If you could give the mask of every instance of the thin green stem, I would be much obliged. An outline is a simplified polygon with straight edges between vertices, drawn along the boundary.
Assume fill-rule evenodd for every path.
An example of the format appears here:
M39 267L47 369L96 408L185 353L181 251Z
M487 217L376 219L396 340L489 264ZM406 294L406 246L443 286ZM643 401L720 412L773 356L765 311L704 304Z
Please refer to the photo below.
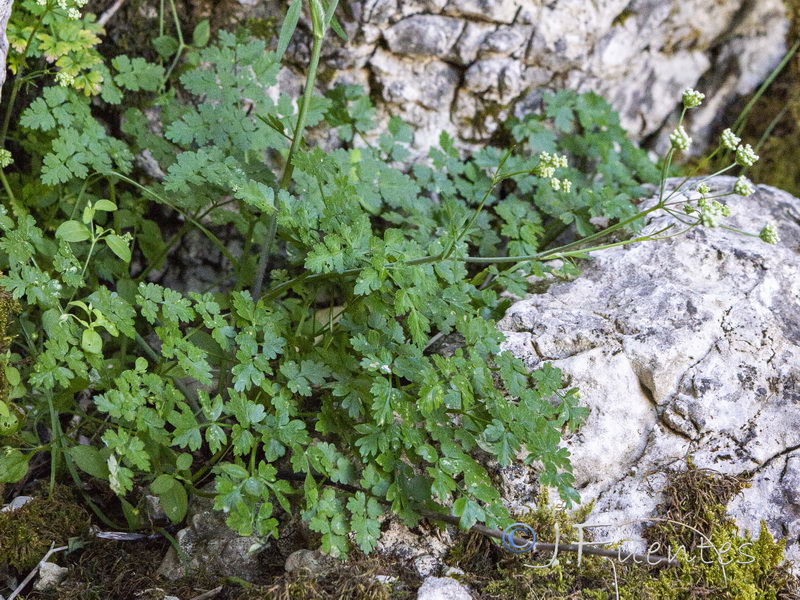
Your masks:
M23 58L20 64L14 80L10 98L7 107L3 123L2 130L0 130L0 148L4 147L5 142L10 123L11 116L18 92L24 80L23 75L27 65L26 62L30 47L43 21L49 10L45 10L40 16L28 39L24 50L22 54Z
M164 77L164 84L169 80L171 74L177 65L184 49L186 48L179 19L174 0L170 0L171 9L174 21L179 44L178 49L172 62Z
M92 238L90 248L85 261L81 274L81 281L85 282L84 278L88 268L89 263L91 259L98 240L100 239L99 236L95 236L94 227L92 227ZM75 297L77 293L80 288L75 288L73 292L68 301L68 303L72 301Z
M788 111L790 105L786 104L773 119L768 126L757 143L754 149L755 153L759 151L770 136L781 120Z
M297 123L279 186L279 190L287 190L293 173L293 158L303 139L306 118L313 95L325 32L325 30L314 32L311 58L304 91L298 115ZM269 267L270 256L277 230L278 215L280 211L280 196L276 195L274 209L269 218L267 236L263 244L250 294L257 302L261 295L264 279Z
M543 257L541 254L506 257L466 257L461 259L463 262L471 264L497 264L527 262L535 260L551 259L556 258L579 257L585 256L589 252L628 245L635 243L663 238L655 237L674 226L671 224L652 234L631 239L574 251L547 253Z
M468 263L499 264L516 262L522 263L566 256L579 256L609 246L599 246L570 251L570 249L588 242L606 237L612 232L622 228L654 211L663 207L659 204L637 214L593 235L559 247L534 254L510 257L463 257L455 256L449 259ZM307 272L276 287L265 294L267 300L275 299L287 290L303 282L310 282L335 276L339 277L360 274L365 267L357 267L338 273L322 273L312 274ZM441 254L385 264L383 268L387 269L428 264L444 260L444 256Z
M736 120L731 128L735 133L740 134L746 125L749 114L762 96L780 73L786 66L794 55L800 48L800 38L794 44L790 50L786 53L781 61L762 84L745 107Z
M458 235L451 243L446 251L442 253L442 260L448 259L459 243L472 227L477 219L498 183L508 177L499 175L505 163L512 154L513 146L506 151L502 158L492 178L491 184L485 194L475 211L471 219Z
M16 217L20 217L29 213L17 200L3 170L0 168L0 180L9 198L9 202L12 210Z
M49 496L54 495L57 472L60 461L63 439L58 413L55 409L52 396L52 392L47 392L47 401L50 420L50 424L52 441L50 449L51 459L51 465L49 487Z
M132 179L115 171L108 171L102 173L107 176L113 176L135 187L144 193L150 195L152 198L174 210L180 214L195 227L203 233L219 250L232 266L237 262L230 252L218 238L194 218L155 192Z

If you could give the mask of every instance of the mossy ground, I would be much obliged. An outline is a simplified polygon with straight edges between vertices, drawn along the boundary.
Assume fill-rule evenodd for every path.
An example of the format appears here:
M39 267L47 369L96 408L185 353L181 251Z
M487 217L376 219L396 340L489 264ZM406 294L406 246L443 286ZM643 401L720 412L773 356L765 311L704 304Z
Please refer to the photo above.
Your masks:
M739 533L733 521L725 515L726 504L747 484L744 480L697 468L689 462L686 471L671 472L659 516L675 523L659 523L645 532L649 544L660 543L663 550L655 553L681 556L677 546L685 547L691 562L682 559L680 567L654 567L627 561L584 555L579 566L575 554L562 553L556 566L536 569L526 565L544 566L551 556L515 555L483 537L470 533L451 551L449 562L467 573L460 579L477 591L481 600L553 599L574 600L693 600L697 599L742 600L790 600L800 598L800 583L782 563L784 541L774 541L764 526L756 540ZM559 526L562 544L577 542L577 531L571 526L584 522L585 510L573 515L554 509L544 496L540 499L537 510L518 518L531 525L541 541L555 541L555 523ZM720 553L700 547L708 539ZM736 552L740 550L752 559Z
M24 600L161 600L167 595L186 599L196 597L210 590L221 588L213 599L218 600L409 600L415 598L420 583L412 572L375 557L361 557L319 578L314 578L304 572L275 574L265 585L255 585L233 578L221 578L202 573L173 582L161 578L156 571L168 547L166 539L146 542L126 542L106 540L95 540L83 550L57 562L70 567L69 575L56 591L48 592L32 592L24 596ZM396 579L390 584L383 584L375 575L387 575Z
M349 562L319 578L313 578L304 573L284 573L280 571L265 575L265 583L257 586L236 578L224 578L202 573L173 582L158 576L157 571L169 547L169 541L163 538L141 541L120 541L96 538L90 534L91 516L68 486L57 485L52 497L44 489L36 493L35 500L12 512L0 513L0 572L15 575L18 581L28 574L53 545L60 546L79 540L84 545L71 552L59 552L51 560L70 569L67 577L57 589L47 592L30 591L20 596L22 600L161 600L166 596L188 599L217 588L222 589L213 597L217 600L401 600L415 598L420 582L410 568L380 557L354 554ZM382 583L377 574L392 578L392 584Z
M15 511L0 512L0 565L7 565L19 571L25 571L34 567L50 548L52 544L59 546L66 545L70 538L76 538L87 534L90 526L89 514L75 499L69 487L56 486L51 497L45 490L37 494L34 499Z
M584 554L579 566L575 554L560 553L558 565L538 570L525 565L545 565L551 556L513 555L488 538L474 533L464 534L448 556L447 563L466 572L458 579L470 586L479 600L616 600L800 600L800 583L782 563L784 541L774 541L764 526L756 539L740 534L725 513L726 504L747 484L745 480L694 467L690 461L685 470L669 473L659 517L671 522L659 522L644 533L649 542L670 546L674 557L680 545L693 560L674 567L654 567ZM52 543L64 544L72 537L82 537L86 547L57 557L56 562L70 568L67 579L55 592L30 592L22 597L27 600L161 600L166 594L188 599L219 587L218 600L401 600L415 598L420 582L408 566L383 557L354 554L349 562L317 579L302 573L273 573L262 586L201 574L174 582L160 578L156 572L170 542L164 539L140 542L103 540L89 537L90 515L67 487L57 486L53 498L43 490L38 499L13 513L0 513L0 563L8 564L20 576L24 576L47 551ZM573 524L585 522L590 505L572 514L554 508L543 495L536 510L518 518L534 527L540 541L555 541L557 524L563 544L578 541ZM721 552L724 568L711 552L700 547L707 538ZM376 575L396 578L392 584L383 584Z

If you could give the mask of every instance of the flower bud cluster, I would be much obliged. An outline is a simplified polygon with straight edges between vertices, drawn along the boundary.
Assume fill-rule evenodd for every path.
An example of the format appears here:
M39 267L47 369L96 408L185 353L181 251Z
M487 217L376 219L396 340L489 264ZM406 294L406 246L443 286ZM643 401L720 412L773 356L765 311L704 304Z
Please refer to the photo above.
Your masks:
M737 180L734 186L733 191L735 194L743 196L748 196L754 193L755 190L751 182L744 176L740 176Z
M672 146L675 150L684 151L690 147L692 140L692 138L688 135L683 126L680 126L675 129L669 137Z
M736 150L741 141L741 140L730 128L726 128L723 132L721 136L721 146L729 150L734 151Z
M772 244L777 244L780 240L774 225L770 223L763 227L759 235L760 239L767 243Z
M736 149L736 163L741 166L752 166L759 158L749 144L741 145Z
M5 168L14 163L13 158L9 150L4 149L0 149L0 168Z
M556 168L562 168L567 167L567 157L563 155L553 154L546 152L542 152L539 157L539 164L531 171L536 175L548 179L553 178Z
M683 103L686 108L693 108L701 105L702 101L705 97L704 94L694 90L688 87L683 93L682 100L683 98Z
M715 200L709 203L705 197L701 197L697 204L699 211L699 216L700 224L707 227L717 227L720 219L730 215L730 208Z
M60 86L65 87L69 87L73 85L75 81L74 76L71 75L63 71L59 71L55 77L56 81Z

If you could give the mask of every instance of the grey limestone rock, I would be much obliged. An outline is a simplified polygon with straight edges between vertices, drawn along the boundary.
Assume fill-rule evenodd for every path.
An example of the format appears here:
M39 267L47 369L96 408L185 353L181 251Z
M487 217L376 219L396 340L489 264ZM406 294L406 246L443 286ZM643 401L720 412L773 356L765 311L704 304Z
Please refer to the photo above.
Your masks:
M170 547L158 570L158 574L172 580L203 571L224 576L235 577L257 583L262 577L264 572L263 555L248 551L260 543L257 537L240 536L229 528L225 522L227 515L221 511L213 511L213 502L205 498L196 497L192 503L186 527L178 532L175 537L183 555L188 561L184 564L174 546Z
M390 50L396 54L407 55L417 55L442 57L446 56L457 40L465 26L464 21L449 17L430 15L415 15L402 20L385 30L384 35Z
M322 67L334 70L338 79L351 70L367 70L367 75L358 76L378 103L380 116L401 115L420 132L414 147L422 155L444 129L464 148L472 148L488 140L518 104L531 108L531 98L565 87L604 94L621 114L623 126L638 140L655 134L656 146L665 145L683 89L692 86L706 93L706 103L689 115L697 149L708 139L724 109L757 87L785 53L788 22L784 0L721 0L711 3L701 0L459 0L368 0L349 3L350 9L341 15L351 40L328 55ZM295 54L295 70L304 69L305 50ZM476 71L492 84L475 90Z
M34 585L35 590L41 592L47 592L55 590L63 581L66 577L69 571L68 569L51 562L43 562L39 567L39 572L38 577Z
M395 115L405 118L419 133L412 148L417 156L423 155L445 129L460 148L475 149L491 139L505 116L539 108L543 92L566 88L596 92L606 97L621 114L622 124L636 140L649 139L660 150L673 126L682 91L689 86L706 93L705 104L691 112L689 125L698 151L709 140L727 106L753 91L785 54L789 22L784 0L504 0L356 0L340 3L337 15L349 39L345 43L332 34L323 50L319 86L331 86L343 81L361 83L377 105L380 124ZM278 0L246 1L210 6L216 25L230 30L248 18L269 18L285 13L287 3ZM309 60L311 43L308 15L304 14L300 27L286 57L297 79L301 79ZM498 59L478 68L495 81L487 92L471 90L475 62ZM295 87L293 82L283 91L290 93Z
M468 589L463 585L454 579L447 577L427 577L418 591L417 600L471 600L472 596Z
M800 200L769 186L759 186L752 197L731 196L724 199L733 212L725 225L757 234L766 220L776 223L781 240L776 246L721 228L698 228L676 238L597 251L583 267L584 274L574 281L553 283L545 292L514 303L498 326L508 336L504 347L534 368L546 361L563 370L591 412L584 426L564 442L572 455L576 483L584 501L595 500L594 522L621 522L655 515L663 469L682 467L688 454L697 466L732 475L752 475L753 485L728 506L738 525L756 535L763 518L774 536L788 537L787 556L799 558L800 506L797 493L800 474ZM711 181L714 194L731 190L735 178L721 177ZM663 227L671 217L652 217L647 229ZM637 526L629 526L625 533L637 539Z

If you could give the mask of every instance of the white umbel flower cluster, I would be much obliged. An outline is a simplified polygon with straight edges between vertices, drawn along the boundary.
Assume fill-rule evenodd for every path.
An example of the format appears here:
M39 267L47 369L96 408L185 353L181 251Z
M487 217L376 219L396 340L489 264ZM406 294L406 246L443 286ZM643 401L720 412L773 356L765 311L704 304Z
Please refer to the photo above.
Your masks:
M686 108L693 108L701 105L702 101L706 95L690 88L687 88L683 93L683 103Z
M542 152L539 157L539 163L532 171L535 175L549 179L553 178L556 168L562 168L567 167L567 157L563 155L553 154L546 152Z
M0 149L0 168L5 168L14 163L13 158L9 150L4 149Z
M755 190L751 182L744 176L740 176L737 180L734 186L733 191L735 194L743 196L748 196L754 193Z
M692 138L688 135L683 126L680 126L675 129L669 137L672 147L677 150L684 151L688 149L692 142Z
M763 227L759 235L760 239L770 244L777 244L780 240L775 227L773 224L769 223Z
M555 191L562 191L568 194L571 190L571 181L564 179L552 178L550 181L551 188Z
M729 150L734 151L736 150L741 141L741 140L729 127L722 132L721 139L721 146Z
M704 198L701 198L698 202L700 224L707 227L717 227L721 218L728 217L730 214L730 208L715 200L710 203Z
M740 145L736 150L736 164L743 166L751 166L760 158L755 153L752 147L748 144L744 145Z
M73 76L63 71L59 71L55 77L56 81L60 86L65 87L69 87L73 85L75 81Z

